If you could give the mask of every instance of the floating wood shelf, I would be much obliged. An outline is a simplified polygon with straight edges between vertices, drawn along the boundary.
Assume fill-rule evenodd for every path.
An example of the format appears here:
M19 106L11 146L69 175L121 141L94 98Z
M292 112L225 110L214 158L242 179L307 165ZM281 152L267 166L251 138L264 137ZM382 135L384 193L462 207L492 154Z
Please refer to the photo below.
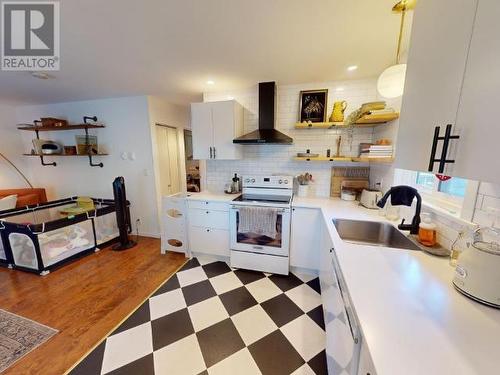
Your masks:
M385 124L398 118L399 118L399 113L391 113L389 114L385 114L365 115L355 123L354 128L359 127L373 127ZM320 129L341 128L349 127L342 122L322 122L312 123L298 122L294 125L296 129Z
M50 157L88 157L89 155L90 154L34 154L26 153L22 155L25 156L41 157L39 156ZM97 154L91 154L91 156L95 157L102 156L107 156L110 154L104 153L101 153Z
M36 126L28 124L20 124L18 127L19 130L30 131L40 132L40 131L44 132L49 131L60 131L79 130L83 130L103 128L106 126L99 124L81 124L62 126Z
M359 162L378 163L391 163L395 160L394 159L393 157L374 157L370 158L366 157L355 157L357 158L352 158L352 161L355 162Z
M313 162L348 162L379 163L390 163L394 161L394 157L378 158L371 158L349 157L328 157L320 156L318 157L294 157L294 161Z
M294 160L299 161L328 161L347 162L351 162L353 158L349 157L333 157L320 156L316 157L295 157Z
M71 125L57 126L39 126L31 124L19 124L18 127L19 130L36 132L36 139L40 140L39 132L85 130L86 142L88 146L88 141L89 129L95 129L104 128L104 125L95 123L87 123L87 119L94 122L98 121L97 116L84 116L83 119L84 123ZM56 162L45 163L44 157L50 157L54 156L59 157L63 156L66 157L82 157L80 156L88 157L90 167L103 167L103 163L93 163L93 157L105 156L109 154L104 153L98 154L77 154L73 155L67 154L33 154L22 154L25 156L35 156L40 158L42 166L57 166ZM34 121L35 124L40 121Z

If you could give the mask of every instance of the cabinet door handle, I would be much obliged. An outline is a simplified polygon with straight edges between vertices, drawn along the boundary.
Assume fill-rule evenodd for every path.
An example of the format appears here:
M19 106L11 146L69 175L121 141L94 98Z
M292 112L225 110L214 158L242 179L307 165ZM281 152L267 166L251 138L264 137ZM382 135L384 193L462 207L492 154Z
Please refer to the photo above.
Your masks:
M213 158L216 159L216 149L217 148L213 147Z
M434 132L433 141L431 149L431 153L430 158L428 170L429 172L433 172L434 164L436 161L435 156L437 148L437 144L439 139L440 127L436 125Z
M445 164L450 163L455 163L455 160L450 160L446 159L448 151L450 138L451 139L459 139L459 135L451 135L452 126L453 125L449 124L446 126L445 135L443 141L443 145L441 157L438 170L439 174L444 172Z
M210 149L210 159L214 158L213 157L212 147L208 148Z
M447 155L449 147L449 143L451 139L458 139L461 137L457 135L451 135L452 125L449 123L446 127L444 136L440 136L440 127L436 126L435 128L432 147L431 150L431 155L429 163L428 171L433 172L435 162L439 162L438 173L444 173L445 164L451 163L455 163L455 160L447 159ZM436 154L438 141L443 141L443 145L440 158L436 160Z

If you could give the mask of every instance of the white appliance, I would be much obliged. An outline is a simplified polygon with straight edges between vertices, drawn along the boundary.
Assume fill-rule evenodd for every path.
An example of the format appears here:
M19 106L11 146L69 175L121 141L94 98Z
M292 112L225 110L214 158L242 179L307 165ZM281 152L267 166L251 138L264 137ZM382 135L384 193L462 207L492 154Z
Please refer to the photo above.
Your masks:
M360 203L363 206L370 209L378 209L377 202L382 198L382 194L380 191L370 190L364 189L361 194Z
M230 217L230 258L232 267L286 275L289 273L290 222L291 216L291 203L293 195L293 176L244 176L242 180L242 194L231 202ZM239 212L242 207L250 206L273 208L277 210L276 230L277 234L275 238L249 233L243 233L239 231Z
M483 228L476 231L474 238L473 244L460 255L456 269L453 281L454 286L461 292L467 296L479 302L493 307L500 308L500 243L498 240L500 237L500 233L497 229L487 228Z

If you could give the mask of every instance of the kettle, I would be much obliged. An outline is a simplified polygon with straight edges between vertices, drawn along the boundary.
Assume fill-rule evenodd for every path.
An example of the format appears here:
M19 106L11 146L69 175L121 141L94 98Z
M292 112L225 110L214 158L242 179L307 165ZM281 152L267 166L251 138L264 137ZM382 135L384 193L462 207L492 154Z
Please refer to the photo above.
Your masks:
M468 297L482 303L493 307L500 308L500 272L498 271L500 268L500 230L493 228L481 228L475 231L474 237L472 245L465 249L458 259L458 263L456 267L453 282L456 289Z
M347 107L347 102L345 101L336 101L338 102L334 102L333 109L332 113L329 120L331 122L343 122L344 120L344 114L345 110Z

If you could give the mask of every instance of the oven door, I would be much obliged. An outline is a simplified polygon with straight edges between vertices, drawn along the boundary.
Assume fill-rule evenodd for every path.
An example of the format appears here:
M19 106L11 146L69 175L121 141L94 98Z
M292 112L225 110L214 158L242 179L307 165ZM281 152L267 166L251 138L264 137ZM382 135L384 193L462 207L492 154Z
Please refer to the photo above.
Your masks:
M269 237L252 233L243 233L239 232L239 207L236 205L232 205L230 212L230 227L231 249L235 250L273 255L282 256L289 256L290 225L290 208L280 208L278 212L276 227L277 234L275 239Z

